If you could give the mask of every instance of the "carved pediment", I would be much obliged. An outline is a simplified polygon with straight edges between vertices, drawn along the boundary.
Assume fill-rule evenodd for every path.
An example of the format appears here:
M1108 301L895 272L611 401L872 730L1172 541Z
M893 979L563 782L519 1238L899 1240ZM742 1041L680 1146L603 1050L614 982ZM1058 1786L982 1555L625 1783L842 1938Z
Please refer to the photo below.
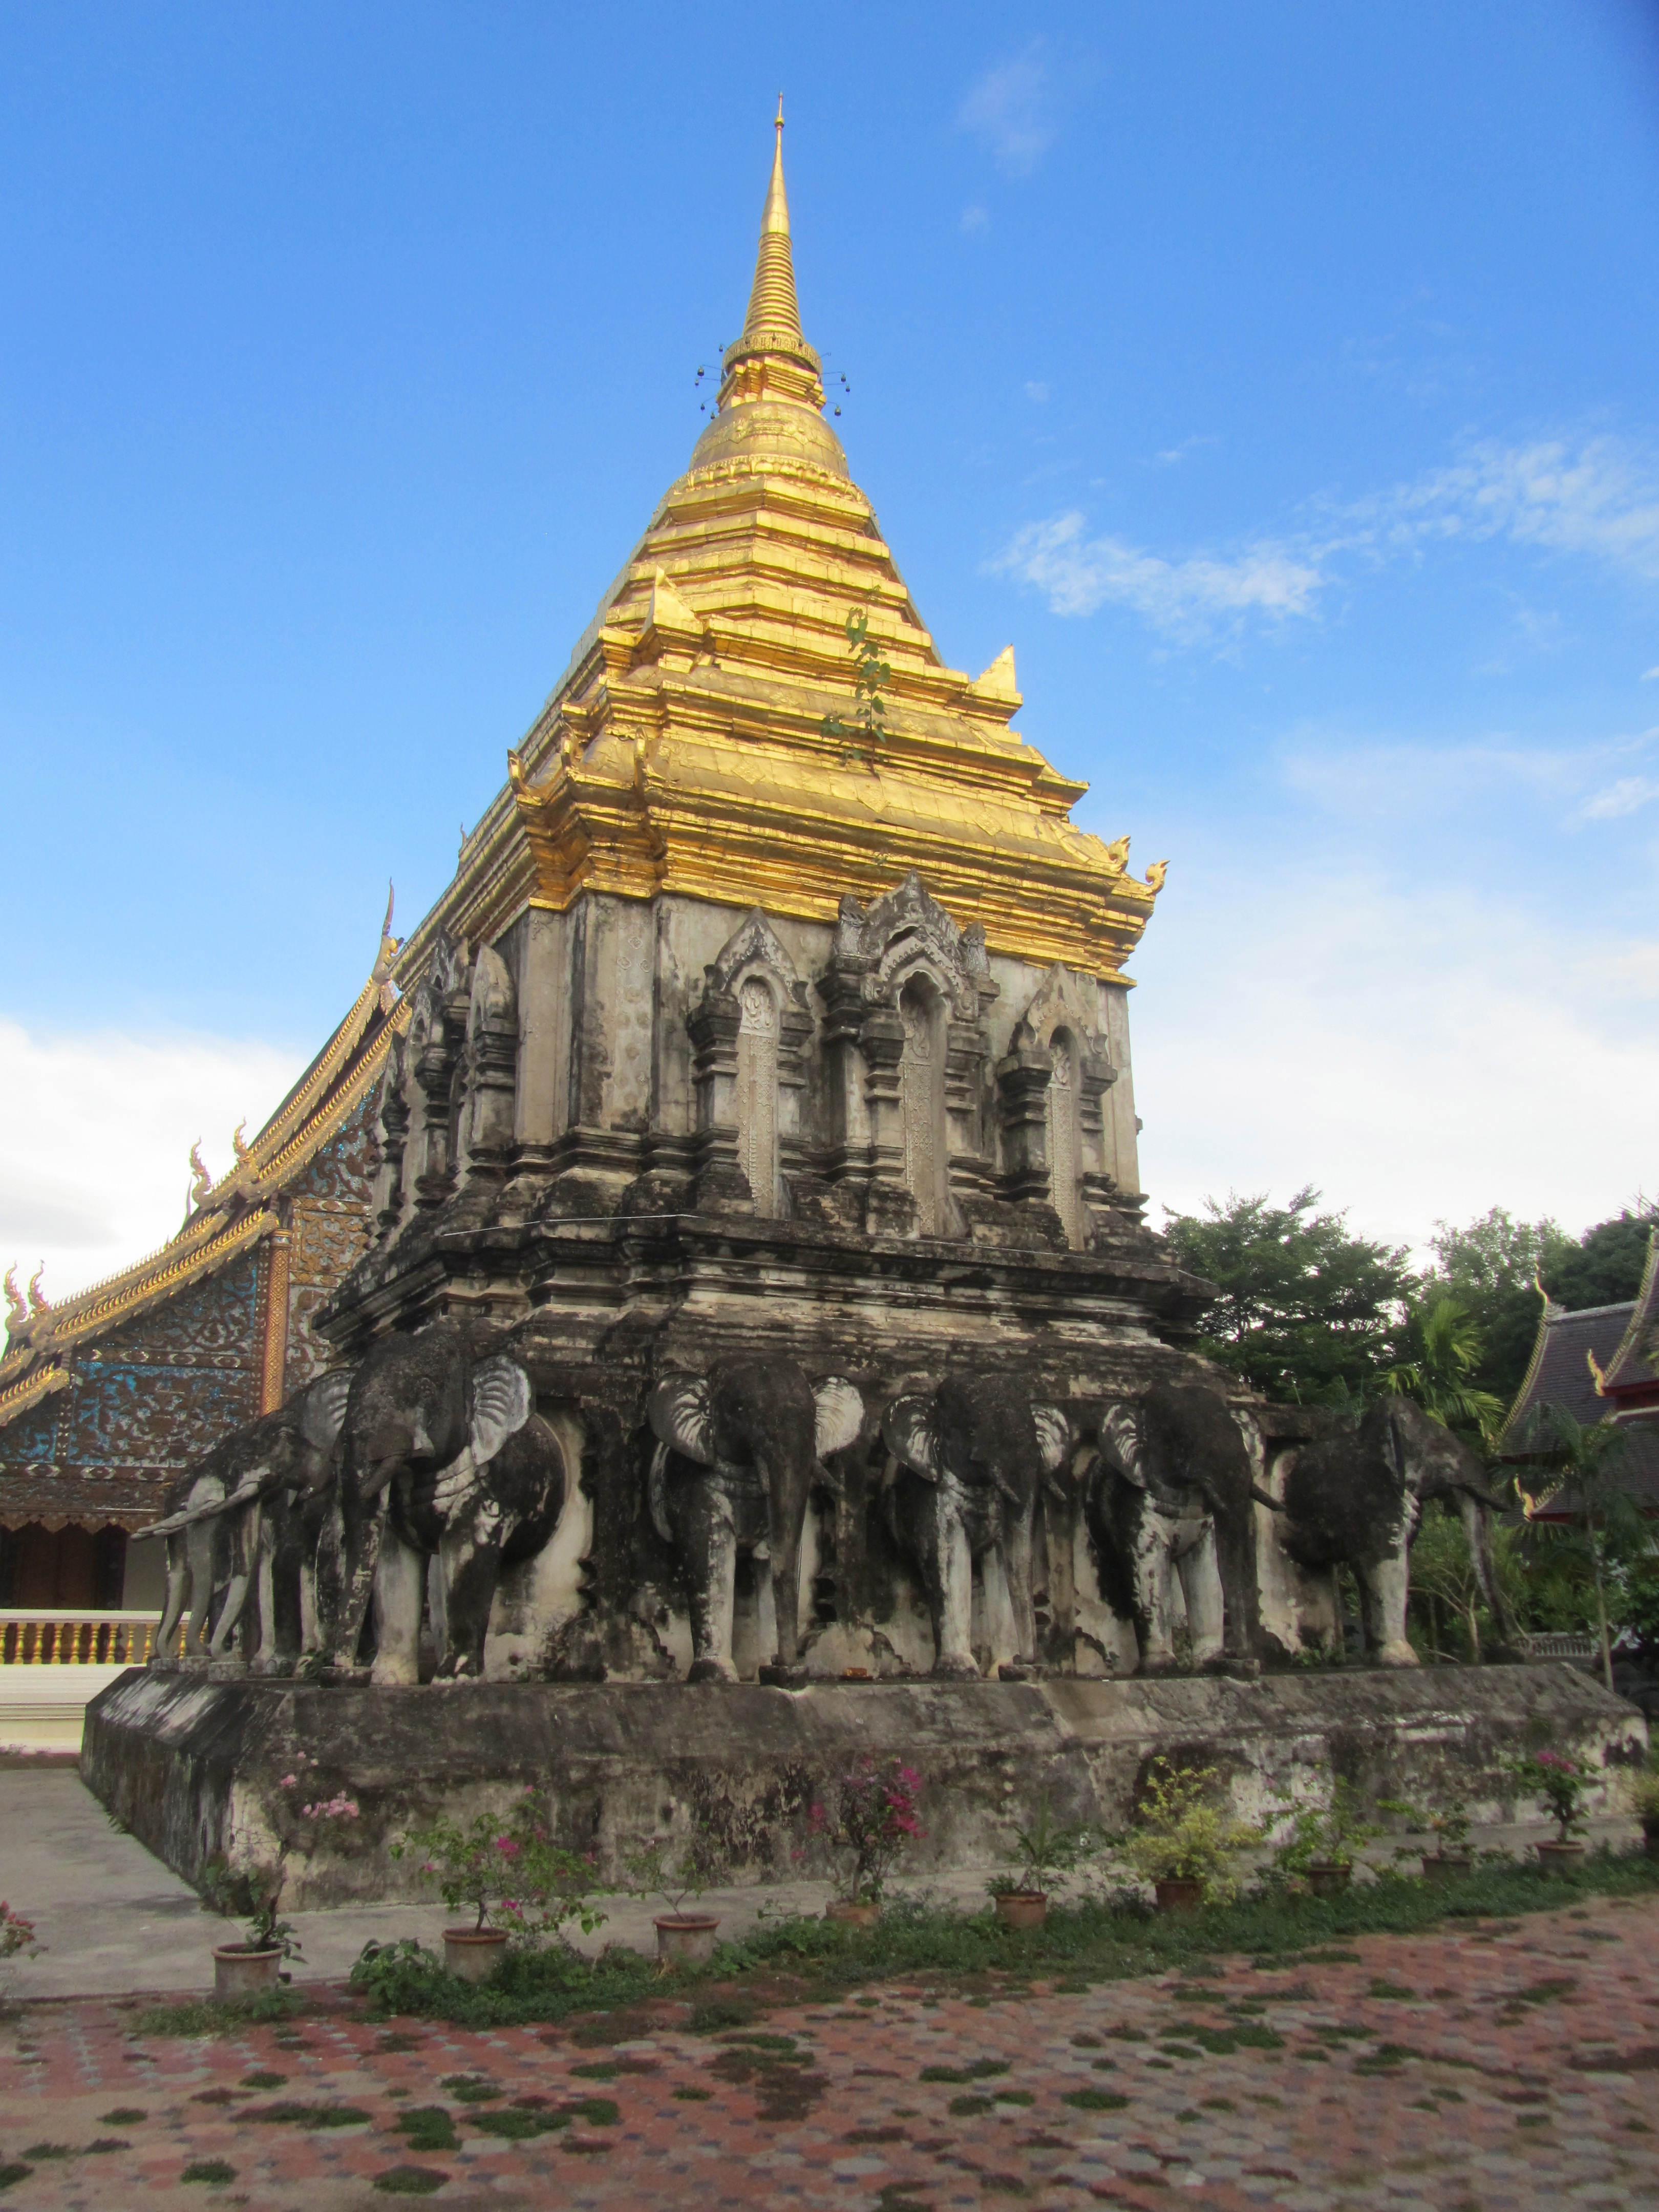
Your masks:
M850 896L842 899L833 963L862 974L862 994L868 1006L895 1006L905 982L916 972L928 973L949 1001L957 1020L974 1023L998 992L990 976L982 928L975 924L963 933L914 872L866 910Z
M744 974L758 967L767 969L782 985L790 1000L804 1003L805 988L792 958L764 913L757 907L752 909L705 971L708 993L733 994Z
M1060 963L1050 966L1016 1025L1012 1040L1012 1050L1049 1049L1056 1030L1069 1030L1085 1060L1104 1068L1110 1066L1107 1039L1101 1031L1098 995L1091 983Z

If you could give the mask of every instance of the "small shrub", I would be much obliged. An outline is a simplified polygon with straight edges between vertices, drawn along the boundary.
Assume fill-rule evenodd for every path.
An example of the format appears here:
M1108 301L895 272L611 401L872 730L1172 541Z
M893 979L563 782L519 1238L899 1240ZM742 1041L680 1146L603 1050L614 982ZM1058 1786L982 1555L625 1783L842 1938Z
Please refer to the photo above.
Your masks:
M1261 1841L1261 1831L1236 1820L1209 1798L1218 1776L1212 1768L1180 1770L1161 1756L1152 1762L1136 1826L1117 1843L1121 1854L1136 1874L1149 1883L1171 1878L1200 1882L1206 1902L1228 1902L1237 1895L1239 1884L1232 1866L1238 1853Z

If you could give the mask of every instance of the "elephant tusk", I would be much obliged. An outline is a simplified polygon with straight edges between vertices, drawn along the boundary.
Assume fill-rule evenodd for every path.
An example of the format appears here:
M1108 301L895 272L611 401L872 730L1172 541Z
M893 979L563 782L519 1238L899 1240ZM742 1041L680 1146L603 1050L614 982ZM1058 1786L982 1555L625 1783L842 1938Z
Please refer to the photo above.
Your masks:
M1274 1498L1253 1482L1250 1486L1250 1494L1255 1502L1276 1513L1284 1513L1286 1510L1283 1502Z

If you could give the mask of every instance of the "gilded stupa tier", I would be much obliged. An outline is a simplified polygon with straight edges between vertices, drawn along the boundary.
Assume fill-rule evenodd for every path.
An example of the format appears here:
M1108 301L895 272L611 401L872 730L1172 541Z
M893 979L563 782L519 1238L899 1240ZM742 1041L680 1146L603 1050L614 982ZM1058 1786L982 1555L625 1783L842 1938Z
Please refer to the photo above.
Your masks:
M1127 873L1127 837L1109 846L1069 820L1087 785L1063 777L1009 726L1020 706L1011 648L975 679L944 664L823 409L818 358L803 338L793 279L780 119L751 299L742 338L726 349L715 416L609 592L538 722L509 762L509 782L464 845L454 884L406 950L400 973L413 974L441 925L471 939L495 935L526 906L563 911L586 890L647 899L664 892L828 921L848 891L867 902L915 870L963 925L981 923L992 951L1116 978L1150 915L1162 868L1144 883ZM888 672L881 687L885 732L874 744L848 744L855 676L847 623L861 614Z

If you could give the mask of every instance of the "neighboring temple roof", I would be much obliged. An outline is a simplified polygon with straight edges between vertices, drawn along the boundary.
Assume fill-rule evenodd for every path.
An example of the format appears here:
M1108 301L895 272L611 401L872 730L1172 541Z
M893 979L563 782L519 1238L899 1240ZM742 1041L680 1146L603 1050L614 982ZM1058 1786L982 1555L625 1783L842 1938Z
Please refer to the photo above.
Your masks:
M408 1024L410 1009L389 982L398 946L390 935L390 906L374 972L345 1018L249 1146L240 1146L233 1170L213 1183L199 1166L191 1212L179 1233L150 1255L57 1305L36 1298L26 1309L9 1277L9 1337L0 1366L0 1427L52 1392L69 1387L74 1352L226 1265L280 1225L279 1201L321 1146L338 1133L377 1079L393 1038Z
M508 759L509 780L462 847L456 878L405 950L398 973L416 974L441 928L469 940L495 939L527 907L564 911L587 889L641 900L668 890L731 906L831 922L845 894L868 902L914 869L961 926L981 925L990 951L1116 979L1151 915L1164 864L1140 880L1127 872L1127 836L1109 845L1072 825L1069 811L1088 787L1060 775L1009 726L1021 705L1010 647L975 679L943 664L824 411L820 358L804 338L794 285L780 118L751 295L741 338L726 350L717 399L686 472L669 489L532 729ZM876 736L860 724L848 625L866 623L885 727Z
M1503 1459L1525 1458L1546 1446L1540 1434L1540 1418L1546 1407L1562 1409L1582 1425L1592 1426L1607 1419L1611 1409L1599 1390L1597 1374L1619 1350L1634 1309L1630 1302L1570 1311L1546 1302L1528 1368L1500 1436L1498 1452Z
M1613 1401L1620 1413L1651 1406L1659 1415L1659 1231L1650 1231L1644 1277L1622 1338L1611 1359L1604 1364L1600 1380L1603 1397Z

